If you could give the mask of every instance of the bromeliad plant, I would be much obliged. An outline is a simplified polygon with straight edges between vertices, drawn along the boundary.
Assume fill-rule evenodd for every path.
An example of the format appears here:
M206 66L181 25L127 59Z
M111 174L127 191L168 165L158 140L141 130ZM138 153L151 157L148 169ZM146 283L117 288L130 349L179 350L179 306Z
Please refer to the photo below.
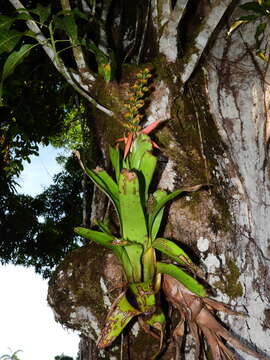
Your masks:
M150 196L149 188L157 163L157 159L151 152L153 146L148 135L141 133L135 133L133 142L125 160L121 155L119 148L110 147L110 158L115 172L115 181L104 169L98 168L92 170L85 168L85 171L98 187L105 192L112 202L118 215L120 227L120 236L116 237L111 233L105 222L97 221L101 231L97 231L83 228L75 228L76 233L99 244L105 246L113 251L121 263L128 288L135 298L138 308L134 308L128 301L126 295L126 290L118 297L108 317L107 322L98 341L99 347L107 347L118 336L130 320L135 316L139 316L141 322L147 327L152 327L160 332L160 336L162 340L165 323L165 316L161 309L156 303L156 296L161 286L161 274L167 274L174 277L193 293L199 296L206 296L206 292L201 284L181 268L173 264L164 263L156 260L156 250L168 255L171 259L183 267L188 267L192 270L196 269L187 254L178 246L169 240L157 237L163 215L165 205L171 200L185 191L196 191L200 186L178 190L170 194L163 190L157 190Z
M112 250L122 265L124 277L127 285L115 301L107 317L106 323L98 339L97 343L100 348L104 348L110 345L133 318L137 317L142 328L149 332L160 341L159 352L162 347L166 322L166 318L159 301L160 292L162 288L167 300L177 308L181 315L181 319L174 331L173 336L176 340L183 336L186 322L196 342L196 359L200 359L201 353L206 354L206 350L199 338L204 335L212 353L214 359L234 359L233 353L223 344L222 338L230 342L235 346L259 358L264 358L244 346L224 328L219 323L212 314L213 309L233 314L240 314L231 310L221 303L208 298L206 291L196 278L197 269L183 249L171 241L158 236L165 205L170 201L183 193L198 190L202 185L177 190L169 194L164 190L159 189L150 194L149 189L157 164L157 159L152 152L154 145L147 133L155 127L157 123L144 131L139 125L138 115L142 106L143 91L137 86L141 94L137 94L137 89L132 95L133 106L128 107L129 135L124 137L125 145L124 155L118 146L109 148L110 159L114 170L114 179L105 170L99 167L94 170L88 169L81 163L84 170L91 179L109 198L113 204L119 219L119 236L115 236L104 221L97 221L100 231L79 227L75 228L76 233L94 242ZM171 259L171 263L161 261L157 261L156 250ZM148 78L148 68L137 77L137 85L143 79ZM132 305L128 300L132 297L136 305Z

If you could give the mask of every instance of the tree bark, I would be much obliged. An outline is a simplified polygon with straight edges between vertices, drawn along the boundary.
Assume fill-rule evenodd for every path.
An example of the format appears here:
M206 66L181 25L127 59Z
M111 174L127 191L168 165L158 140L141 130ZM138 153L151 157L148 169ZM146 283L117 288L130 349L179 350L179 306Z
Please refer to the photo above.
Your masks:
M234 239L230 240L226 246L226 251L233 253L238 267L241 274L239 279L244 289L243 296L237 299L237 304L247 309L249 318L235 321L231 318L229 322L236 333L240 334L244 338L251 341L259 348L267 352L270 348L269 342L270 330L269 306L270 294L269 280L270 252L270 227L269 218L270 214L269 157L269 65L254 56L254 28L251 24L243 27L230 38L226 37L226 26L220 31L210 51L210 55L207 62L209 100L211 111L220 135L226 147L226 151L223 156L218 156L219 169L226 174L228 201L234 222L235 230ZM240 14L237 9L231 18Z
M164 228L164 235L185 245L194 259L205 269L207 281L216 289L217 299L228 303L235 309L248 311L248 317L227 317L222 320L239 336L261 351L269 354L270 316L269 299L270 224L269 143L269 66L254 57L254 25L246 25L228 39L224 15L228 15L229 25L241 12L230 8L232 1L203 1L197 6L191 1L176 1L173 8L171 1L151 1L154 42L157 46L158 57L155 61L156 76L146 112L147 125L157 120L165 121L155 135L161 148L159 159L160 168L154 185L171 191L184 185L210 184L209 190L178 200L171 205ZM104 93L110 94L114 115L124 103L138 67L133 64L128 74L124 74L120 83L100 84L96 81L96 97L104 100ZM93 111L96 133L105 158L107 145L113 143L123 130L112 116ZM185 49L180 50L177 38L190 30L195 35L187 40ZM100 330L100 322L93 324L94 332L81 327L84 335L95 339ZM57 290L51 284L50 303L58 314L62 305L53 299ZM188 339L184 359L194 358L194 347ZM197 18L202 12L204 17L199 29L191 19L194 8ZM54 285L61 277L61 266L55 274ZM61 321L72 328L72 322L62 316ZM92 355L81 355L80 360L90 360ZM73 320L79 313L74 310L77 304L73 303ZM114 359L110 349L106 356ZM134 351L135 333L131 342ZM162 357L170 358L171 351ZM106 266L111 266L109 261L102 271L106 271ZM80 327L80 318L75 327ZM252 359L247 355L242 355L246 359Z

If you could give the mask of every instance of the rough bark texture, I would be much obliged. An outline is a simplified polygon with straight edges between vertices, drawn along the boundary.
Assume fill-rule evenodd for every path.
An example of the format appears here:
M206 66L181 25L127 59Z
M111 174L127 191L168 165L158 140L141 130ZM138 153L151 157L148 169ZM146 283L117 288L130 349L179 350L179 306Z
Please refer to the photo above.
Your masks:
M270 289L269 284L270 246L270 227L269 218L270 214L269 169L269 72L268 65L254 56L254 27L246 26L230 38L226 37L226 27L220 31L217 38L210 51L210 58L207 65L209 80L208 88L211 111L218 129L226 148L226 158L219 157L218 161L221 169L226 171L228 183L228 200L235 225L235 238L230 240L226 246L226 250L233 253L240 272L239 280L243 286L243 296L237 299L237 304L246 308L250 316L244 321L230 319L230 323L235 332L239 334L244 338L249 339L261 349L269 352L270 346L269 311ZM240 14L236 12L235 16Z
M219 299L240 310L248 310L249 318L227 317L223 319L235 333L262 351L270 354L269 262L270 258L270 194L268 152L269 142L269 78L268 65L255 58L253 48L254 26L245 26L228 39L225 26L216 29L218 22L213 10L223 7L221 17L232 1L211 1L202 1L202 11L207 21L201 22L199 30L192 21L177 28L188 4L191 13L195 2L177 1L174 10L170 13L169 1L153 1L152 21L160 56L154 63L156 75L147 111L147 124L157 120L166 120L156 133L156 140L160 145L159 168L154 185L170 190L186 185L193 185L204 182L213 184L209 190L174 201L167 213L167 220L163 230L166 237L182 243L193 258L205 269L207 281L215 288ZM115 285L115 276L121 284L121 272L111 255L98 247L91 246L77 250L69 255L57 270L50 283L49 302L54 309L58 320L67 326L81 331L83 335L81 347L81 360L101 358L120 359L121 347L125 353L124 359L147 359L155 352L156 342L138 330L138 324L134 323L130 334L119 339L114 347L97 355L89 338L95 340L104 322L109 302L113 301L117 293L107 294L108 288ZM127 95L127 91L138 68L134 66L123 76L120 84L113 83L108 85L104 94L104 82L96 83L96 96L103 99L108 96L115 113ZM115 119L94 111L95 128L105 159L107 145L122 135L122 128ZM193 30L193 45L187 51L189 57L180 59L175 38L180 30ZM106 207L101 197L93 196L97 203L96 212L101 215ZM194 347L188 337L185 359L191 359L194 355ZM198 33L205 34L204 42L200 44L200 54L196 47L199 37ZM174 349L169 345L169 350L162 358L171 358ZM231 23L239 10L229 17ZM241 359L250 359L246 354Z

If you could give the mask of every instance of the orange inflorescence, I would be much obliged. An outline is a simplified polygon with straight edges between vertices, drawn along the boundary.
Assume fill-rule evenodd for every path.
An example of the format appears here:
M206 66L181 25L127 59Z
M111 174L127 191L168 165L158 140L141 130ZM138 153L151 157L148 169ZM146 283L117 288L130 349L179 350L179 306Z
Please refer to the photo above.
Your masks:
M150 78L152 77L151 71L148 67L139 72L136 76L136 81L132 88L131 93L125 105L126 111L124 114L124 118L127 120L122 124L131 131L134 132L138 132L141 128L140 123L144 115L141 112L141 111L145 104L144 98L149 89L148 83Z

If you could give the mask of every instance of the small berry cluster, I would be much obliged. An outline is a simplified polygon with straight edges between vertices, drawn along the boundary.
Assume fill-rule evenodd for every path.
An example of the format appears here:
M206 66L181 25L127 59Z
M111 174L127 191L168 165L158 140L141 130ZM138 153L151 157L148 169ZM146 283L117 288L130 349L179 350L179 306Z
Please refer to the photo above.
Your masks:
M143 117L142 110L145 104L145 100L144 99L146 94L149 90L149 80L152 76L151 72L149 68L145 68L139 72L136 76L136 82L132 87L132 91L125 105L126 111L124 114L126 121L122 124L127 128L131 131L134 132L141 130L141 126L139 125Z

